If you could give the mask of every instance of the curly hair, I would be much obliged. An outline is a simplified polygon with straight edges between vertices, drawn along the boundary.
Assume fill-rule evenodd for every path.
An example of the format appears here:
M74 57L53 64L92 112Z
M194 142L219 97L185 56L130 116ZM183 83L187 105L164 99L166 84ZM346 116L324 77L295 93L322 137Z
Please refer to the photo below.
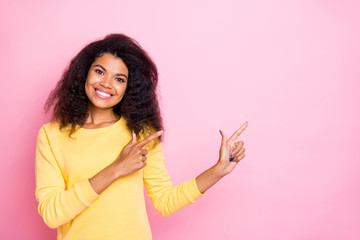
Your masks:
M78 53L71 61L69 65L64 71L60 80L50 94L45 104L44 108L46 113L53 107L52 121L58 121L60 124L60 130L70 125L69 134L69 138L76 130L77 126L83 127L88 116L87 107L89 100L85 91L85 84L88 72L95 59L105 53L109 53L122 59L127 67L129 72L127 89L123 98L118 104L113 107L114 113L126 119L128 128L136 133L137 137L145 137L151 135L153 132L163 130L162 119L157 98L156 91L158 80L158 74L156 65L149 56L134 39L122 34L109 34L104 39L93 42L89 44Z

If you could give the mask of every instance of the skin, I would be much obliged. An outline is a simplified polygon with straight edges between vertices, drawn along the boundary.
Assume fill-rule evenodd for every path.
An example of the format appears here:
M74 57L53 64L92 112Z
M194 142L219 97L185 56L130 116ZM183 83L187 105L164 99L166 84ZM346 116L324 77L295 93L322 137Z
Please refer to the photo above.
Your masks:
M128 79L128 70L121 58L118 58L108 53L104 53L103 55L95 59L90 68L87 77L85 85L85 92L89 99L88 108L89 117L87 119L83 128L95 128L104 127L117 121L119 118L113 111L113 107L121 101L126 91ZM96 89L110 93L112 96L108 99L103 99L96 94Z
M113 111L113 107L122 100L127 86L128 70L125 64L120 58L108 53L105 53L96 59L90 68L85 85L85 90L89 99L88 110L89 115L83 128L98 128L110 125L117 121L119 118ZM102 192L118 178L131 174L145 167L147 158L148 151L144 147L153 140L162 135L162 131L159 131L137 143L136 136L133 132L132 137L129 143L125 146L117 158L112 163L90 179L89 180L95 192L99 194ZM245 156L244 142L236 140L248 125L246 121L228 140L225 133L221 132L222 138L218 162L195 178L199 190L202 194L206 191L223 177L232 172L240 160L242 160ZM100 89L113 95L108 99L104 99L95 94L95 89ZM234 161L229 162L229 158L235 153Z

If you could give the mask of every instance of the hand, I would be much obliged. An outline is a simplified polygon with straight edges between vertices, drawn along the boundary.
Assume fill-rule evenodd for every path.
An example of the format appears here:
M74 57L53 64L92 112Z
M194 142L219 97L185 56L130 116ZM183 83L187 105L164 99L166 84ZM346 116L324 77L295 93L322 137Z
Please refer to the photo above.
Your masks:
M249 125L246 121L228 140L224 132L220 131L220 132L222 136L222 142L221 144L219 160L218 159L217 165L221 170L224 175L228 174L234 169L238 162L244 158L245 156L244 151L245 153L244 142L240 141L236 142L236 140L240 135L246 128ZM229 160L233 157L232 161Z
M159 131L136 143L136 136L134 132L132 132L132 138L128 144L123 148L120 154L114 163L117 167L118 171L118 177L125 176L135 172L146 166L146 163L148 151L145 149L143 147L161 135L164 131Z

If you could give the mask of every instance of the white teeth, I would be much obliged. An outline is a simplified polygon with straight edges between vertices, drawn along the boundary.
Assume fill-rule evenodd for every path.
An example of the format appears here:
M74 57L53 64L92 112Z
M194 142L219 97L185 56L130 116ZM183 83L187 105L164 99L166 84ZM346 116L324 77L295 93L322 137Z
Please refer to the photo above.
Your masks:
M111 95L100 91L98 90L95 91L102 96L106 97L110 97Z

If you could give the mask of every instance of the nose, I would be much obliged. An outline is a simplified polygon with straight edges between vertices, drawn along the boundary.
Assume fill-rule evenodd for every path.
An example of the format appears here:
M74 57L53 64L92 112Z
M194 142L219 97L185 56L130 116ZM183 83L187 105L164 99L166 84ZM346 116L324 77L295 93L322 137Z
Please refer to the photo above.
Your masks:
M100 83L100 85L107 88L111 88L112 87L111 83L112 85L111 78L109 77L104 77Z

